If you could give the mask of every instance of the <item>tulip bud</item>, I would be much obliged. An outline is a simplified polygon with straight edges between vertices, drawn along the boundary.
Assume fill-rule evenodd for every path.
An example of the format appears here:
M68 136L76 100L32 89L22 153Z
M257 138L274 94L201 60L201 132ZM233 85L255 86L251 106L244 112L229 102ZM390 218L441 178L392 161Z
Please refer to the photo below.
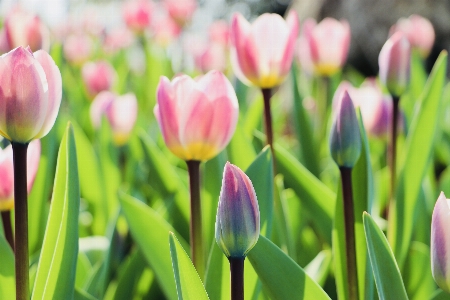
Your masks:
M169 14L174 21L181 26L183 26L190 21L197 7L197 3L196 0L164 0L165 6Z
M233 16L231 26L231 60L234 71L236 75L240 80L249 85L252 84L261 88L272 88L282 83L288 74L291 67L298 30L298 19L297 15L294 11L290 11L286 21L276 14L264 14L259 17L250 25L243 16L237 13Z
M219 71L211 71L205 75L195 80L186 75L176 77L170 82L165 76L161 77L157 90L157 105L153 109L167 146L175 155L184 160L192 160L205 161L215 156L227 146L235 130L238 118L238 103L236 95L232 86L228 79Z
M390 94L395 97L400 97L408 87L410 78L410 65L411 53L410 44L403 33L397 32L387 40L380 52L379 57L379 76L381 81L387 88Z
M431 262L432 274L435 281L440 288L450 294L450 262L449 258L450 252L450 217L449 219L450 211L450 199L446 199L445 195L442 191L435 205L432 216L431 233L431 241L430 245L431 249Z
M86 34L72 34L65 38L63 46L63 50L66 60L75 65L80 65L87 61L91 57L94 48L94 44L92 38Z
M249 251L253 248L259 238L260 228L260 217L258 204L256 194L251 181L245 173L237 167L227 162L225 166L216 219L216 226L215 235L217 244L228 258L241 258L246 256Z
M98 62L89 62L84 65L82 69L82 76L85 84L87 88L88 92L91 96L95 96L100 92L105 90L109 90L112 86L117 76L115 71L113 67L109 62L105 61L100 61Z
M127 26L132 30L136 32L140 32L144 31L148 27L149 27L151 23L152 11L153 10L152 6L151 1L147 0L130 0L125 2L123 9L123 17Z
M52 59L45 51L41 50L33 54L29 48L18 47L0 57L0 74L2 74L0 81L0 134L12 141L25 144L32 140L41 138L49 132L55 121L60 106L62 91L61 75L58 68Z
M345 167L352 168L356 163L360 155L361 149L361 139L359 130L359 126L353 103L347 91L345 91L342 96L339 102L330 134L330 150L332 157L339 167Z
M4 211L11 210L14 206L14 183L13 160L13 155L12 146L10 145L4 149L0 149L0 211ZM27 191L30 192L37 172L40 159L41 148L40 144L40 140L33 140L29 145L27 153Z

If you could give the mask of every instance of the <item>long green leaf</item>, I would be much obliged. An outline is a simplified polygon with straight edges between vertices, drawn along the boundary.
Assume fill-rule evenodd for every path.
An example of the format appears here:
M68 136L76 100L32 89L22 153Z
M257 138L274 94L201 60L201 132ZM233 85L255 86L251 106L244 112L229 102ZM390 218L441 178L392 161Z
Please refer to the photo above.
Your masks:
M390 299L395 300L408 299L400 272L392 251L384 234L372 218L368 213L364 213L363 216L364 227L368 251L377 289L380 299Z
M170 252L172 260L172 265L177 289L178 299L181 300L195 299L196 300L209 299L202 282L192 262L174 234L170 232L169 236Z
M35 282L32 297L32 299L68 299L72 298L74 294L75 276L78 252L78 218L80 195L78 177L76 149L73 128L69 123L62 141L58 156L54 188L52 200L42 249Z
M405 265L403 274L405 285L409 298L413 300L429 299L429 296L435 291L435 283L432 276L431 269L430 247L422 243L414 241L411 246Z
M258 241L254 248L248 253L248 258L263 284L271 299L279 300L292 299L330 299L323 289L313 280L307 275L305 271L268 239L262 236L260 236Z
M227 151L228 157L231 163L236 165L242 169L247 169L256 157L256 153L254 149L250 139L246 137L240 122L237 125L235 132L230 142L227 147Z
M13 252L11 248L6 240L3 235L0 234L0 256L1 260L0 267L0 299L14 299L16 294L15 291L15 277L14 256Z
M159 283L167 298L175 300L177 297L176 288L173 276L169 245L167 241L167 236L169 232L175 232L171 225L165 221L162 217L151 208L140 201L128 195L121 194L120 201L122 209L130 228L133 237L139 246L151 268L154 272ZM180 240L184 248L188 248L187 242Z
M443 51L437 60L425 88L422 99L418 102L419 107L413 120L411 126L404 148L405 152L400 158L404 158L400 163L400 169L401 171L396 193L396 200L395 205L391 206L389 222L388 238L398 261L400 266L404 266L403 265L409 246L415 222L416 206L422 182L432 158L435 138L439 122L439 116L441 108L441 99L445 81L447 61L447 52Z

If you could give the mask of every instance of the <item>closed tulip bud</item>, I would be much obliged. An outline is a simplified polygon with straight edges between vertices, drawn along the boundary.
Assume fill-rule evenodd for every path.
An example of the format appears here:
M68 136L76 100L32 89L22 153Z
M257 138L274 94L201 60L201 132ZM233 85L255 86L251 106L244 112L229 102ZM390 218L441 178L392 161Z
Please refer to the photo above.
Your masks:
M91 96L95 96L102 91L109 90L112 86L117 76L115 71L113 67L109 62L105 61L100 61L96 62L89 62L84 65L82 69L82 74L83 80L87 88L88 92Z
M358 121L353 103L347 91L344 91L341 98L338 103L337 109L334 113L334 120L330 135L330 150L332 157L338 166L352 168L356 163L359 158L361 150L361 141Z
M11 210L14 206L14 183L13 160L13 153L11 144L4 149L0 149L0 211L4 211ZM40 159L41 148L40 144L40 140L34 140L29 145L27 153L27 191L30 192L37 172Z
M305 56L309 57L314 67L314 72L319 75L326 76L332 75L342 68L347 58L351 38L350 27L347 21L341 21L331 18L326 18L319 23L318 25L314 19L308 19L304 22L301 36L302 46L307 48L305 49L300 49L300 57Z
M9 140L20 143L27 143L34 139L38 139L44 137L50 130L53 126L60 106L62 91L62 84L60 71L48 53L42 50L38 51L33 54L29 48L18 47L0 57L0 74L2 74L0 81L0 134Z
M238 101L234 90L228 79L220 71L211 71L205 75L195 80L186 75L176 77L171 81L165 77L161 77L157 90L157 105L153 109L167 146L176 156L187 161L192 160L205 161L215 156L224 149L229 142L235 130L238 118Z
M298 30L298 19L297 15L294 11L290 11L285 22L278 14L264 14L259 17L251 24L239 13L234 14L231 23L231 60L234 71L237 77L246 84L251 84L261 88L272 88L282 83L288 74L291 67Z
M410 44L404 34L400 32L397 32L390 37L384 45L379 55L379 76L381 81L387 88L390 94L395 97L400 97L408 87L410 79L410 68L411 50Z
M440 288L450 294L450 262L449 258L450 254L450 199L447 199L442 191L435 205L432 216L431 233L431 241L430 245L431 249L431 262L432 274L435 281Z
M260 216L258 203L255 191L251 181L245 173L237 167L227 162L224 169L222 184L216 218L215 233L216 242L224 253L229 258L241 258L246 256L249 251L253 248L259 238L260 230Z

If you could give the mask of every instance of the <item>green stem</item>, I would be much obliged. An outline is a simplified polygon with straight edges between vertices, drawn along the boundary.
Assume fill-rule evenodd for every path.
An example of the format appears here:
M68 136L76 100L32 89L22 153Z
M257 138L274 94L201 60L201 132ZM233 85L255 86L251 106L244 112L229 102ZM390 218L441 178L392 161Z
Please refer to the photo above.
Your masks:
M231 300L244 300L244 263L245 257L237 258L229 257L230 268L231 282Z
M15 210L15 259L16 293L16 300L29 300L29 270L28 237L28 222L27 199L27 152L28 144L12 142L14 173L14 188Z
M10 214L11 214L11 211L7 210L9 211L2 211L1 214L2 222L5 235L5 237L7 241L13 250L14 250L14 240L12 230Z
M190 210L191 214L190 225L190 236L191 254L191 258L195 267L201 278L203 278L204 272L204 258L202 228L202 216L201 212L200 189L200 161L191 160L186 162L187 164L189 174L190 194Z
M344 167L340 167L342 185L343 197L345 230L346 248L347 276L348 283L349 289L349 299L354 300L358 300L358 289L356 255L355 237L354 224L354 210L352 186L352 175L351 177L352 168Z

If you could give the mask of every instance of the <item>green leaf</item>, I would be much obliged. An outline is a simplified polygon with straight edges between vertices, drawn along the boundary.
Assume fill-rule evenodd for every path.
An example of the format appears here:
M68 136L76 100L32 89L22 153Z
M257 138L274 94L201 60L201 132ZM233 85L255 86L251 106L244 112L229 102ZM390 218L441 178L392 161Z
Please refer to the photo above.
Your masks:
M319 252L315 258L306 266L305 265L304 271L316 282L322 286L324 285L330 270L332 259L332 254L330 250L326 249Z
M400 272L392 251L384 234L369 214L365 212L363 215L364 228L365 232L368 251L377 289L380 299L390 299L395 300L408 299Z
M96 300L98 299L94 297L88 293L80 289L76 288L75 290L73 299L76 300Z
M404 266L403 265L409 246L415 222L414 223L418 198L421 186L432 157L436 133L440 122L438 117L441 109L441 98L446 76L447 56L447 52L443 51L436 61L419 103L404 146L404 154L399 156L401 173L398 182L396 193L396 204L391 206L389 217L389 223L388 238L400 266Z
M32 297L32 299L69 299L73 297L74 293L75 277L78 252L78 217L80 196L79 188L76 150L73 127L69 124L63 137L58 156L56 171L54 188L46 230L35 282Z
M174 234L171 232L169 235L170 252L172 260L173 271L177 289L178 299L182 300L185 299L209 299L204 287L196 270L192 262Z
M231 295L230 290L230 276L229 263L221 249L217 245L214 238L210 252L205 277L205 287L210 298L216 300L226 300L230 299Z
M309 212L313 217L314 227L318 229L324 239L331 245L332 220L333 220L336 195L323 183L312 174L286 150L279 145L275 145L276 168L284 177L286 186L293 189L302 202L302 204Z
M11 248L6 240L3 235L0 234L0 256L1 260L0 267L0 299L15 299L16 292L15 291L15 273L14 258L14 254Z
M431 269L430 247L422 243L414 241L411 246L405 265L404 272L404 280L409 299L414 300L429 299L429 296L435 291L435 283L432 276Z
M449 295L447 293L440 289L439 289L435 291L430 298L430 300L448 300Z
M305 271L268 239L262 236L260 236L258 241L254 248L248 254L248 258L263 284L263 286L268 293L271 299L278 300L292 299L294 294L296 299L330 299L329 297L318 284L307 275Z
M141 251L137 250L132 253L127 259L124 263L123 271L119 274L117 286L114 295L114 300L133 299L133 293L138 282L147 264L141 262L145 260L145 259Z
M240 122L238 122L235 132L231 140L226 149L227 149L228 158L231 163L237 166L243 170L247 169L256 157L256 153L254 149L250 139L246 136L243 130Z
M121 194L120 201L122 209L130 228L133 237L139 246L151 268L154 272L159 283L167 298L173 300L177 299L176 288L173 276L169 245L167 242L167 234L170 232L175 232L171 225L164 220L157 212L140 201L126 194ZM180 240L184 248L188 248L187 242Z

